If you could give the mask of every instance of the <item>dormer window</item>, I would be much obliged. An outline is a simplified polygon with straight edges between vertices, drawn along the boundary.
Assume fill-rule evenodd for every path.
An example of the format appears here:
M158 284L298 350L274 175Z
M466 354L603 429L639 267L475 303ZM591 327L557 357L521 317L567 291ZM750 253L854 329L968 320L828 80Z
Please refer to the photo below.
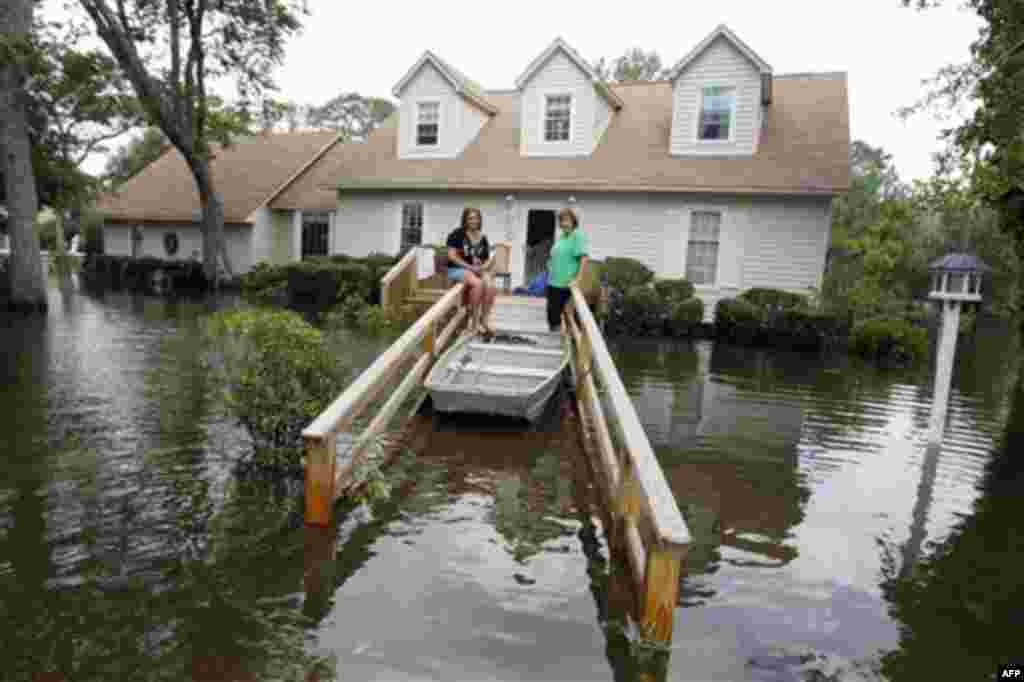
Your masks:
M735 87L709 86L702 89L701 108L698 126L698 141L728 141L732 139L733 124L735 116Z
M440 103L436 101L425 101L417 103L417 115L416 144L419 146L437 146L439 137Z
M570 142L570 137L572 110L572 96L567 94L546 95L544 127L544 141L549 142Z

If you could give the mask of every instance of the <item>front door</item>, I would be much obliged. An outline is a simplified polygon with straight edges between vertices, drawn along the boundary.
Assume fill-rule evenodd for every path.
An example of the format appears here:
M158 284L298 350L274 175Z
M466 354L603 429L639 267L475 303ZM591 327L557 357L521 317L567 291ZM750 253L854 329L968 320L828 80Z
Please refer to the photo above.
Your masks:
M539 273L546 271L548 260L555 236L556 226L556 212L552 210L541 210L535 209L528 211L527 218L525 270L525 284L529 284Z

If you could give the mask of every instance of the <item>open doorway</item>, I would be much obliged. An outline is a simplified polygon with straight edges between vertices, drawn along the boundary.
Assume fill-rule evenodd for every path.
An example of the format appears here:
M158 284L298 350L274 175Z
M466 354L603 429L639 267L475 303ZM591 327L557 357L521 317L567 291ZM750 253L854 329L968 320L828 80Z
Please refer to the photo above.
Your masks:
M541 272L547 270L547 263L554 240L556 227L556 212L552 210L542 210L534 209L527 212L527 230L525 268L525 281L528 283Z

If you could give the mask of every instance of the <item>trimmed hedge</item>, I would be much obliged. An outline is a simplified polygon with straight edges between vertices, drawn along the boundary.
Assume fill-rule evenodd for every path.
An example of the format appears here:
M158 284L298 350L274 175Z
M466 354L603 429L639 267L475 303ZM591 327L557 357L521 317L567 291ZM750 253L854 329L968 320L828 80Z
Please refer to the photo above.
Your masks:
M601 275L606 281L609 287L624 293L632 287L646 285L654 279L654 272L638 260L628 258L610 257L604 260Z
M318 257L299 262L276 266L263 263L258 264L240 280L242 290L245 295L259 300L286 305L309 306L326 309L346 300L360 300L372 306L380 302L380 280L397 261L395 257L382 254L372 254L362 259L340 254L327 257Z
M777 289L765 288L752 288L740 294L739 298L753 305L766 309L805 309L809 307L809 301L807 297L800 294L796 294Z
M137 259L130 256L115 256L91 253L84 258L81 271L84 279L91 285L105 286L114 290L126 290L154 294L178 292L201 293L206 291L209 287L203 271L202 263L194 261L173 261L147 257Z
M679 301L674 301L669 304L668 318L666 322L666 328L671 336L693 336L702 323L704 315L704 303L699 299L693 297Z
M913 364L928 356L928 344L927 331L904 319L879 317L862 321L855 325L851 340L851 351L880 364L903 366Z
M693 299L694 295L694 287L691 283L684 279L666 279L655 281L653 286L655 290L661 298L674 304Z
M771 289L752 289L734 299L722 299L718 301L715 317L715 334L717 338L742 345L762 345L803 350L817 350L841 345L849 336L849 322L835 315L813 311L807 307L807 299L797 294Z

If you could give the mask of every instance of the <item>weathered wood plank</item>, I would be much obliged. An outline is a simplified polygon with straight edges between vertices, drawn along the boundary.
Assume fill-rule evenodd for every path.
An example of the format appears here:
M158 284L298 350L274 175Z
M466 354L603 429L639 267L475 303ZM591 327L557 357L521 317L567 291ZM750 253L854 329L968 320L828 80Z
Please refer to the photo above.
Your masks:
M623 526L624 543L627 556L633 575L638 595L644 595L648 584L647 575L648 570L647 552L638 528L631 518L626 517L619 521Z
M336 437L334 433L304 435L304 446L306 463L305 470L305 520L309 525L326 526L332 522L334 495L336 449Z
M655 550L647 558L646 573L647 577L641 628L641 634L645 639L662 642L671 642L674 623L674 614L678 599L678 593L680 580L681 558L671 552Z
M633 463L643 494L644 501L658 536L657 540L662 549L682 556L691 540L691 536L672 492L666 480L630 398L623 384L602 336L582 294L577 286L572 286L572 293L574 305L582 327L590 340L594 368L607 392L609 401L622 433L625 446Z
M454 287L391 346L368 368L321 414L303 431L303 436L315 437L336 431L345 420L351 420L357 409L366 405L378 394L386 381L409 355L417 350L431 322L442 316L452 308L458 305L462 294L462 283Z
M386 310L391 310L403 302L404 298L396 288L401 288L402 277L408 268L415 267L416 255L416 249L411 249L406 255L387 272L381 280L381 306Z

